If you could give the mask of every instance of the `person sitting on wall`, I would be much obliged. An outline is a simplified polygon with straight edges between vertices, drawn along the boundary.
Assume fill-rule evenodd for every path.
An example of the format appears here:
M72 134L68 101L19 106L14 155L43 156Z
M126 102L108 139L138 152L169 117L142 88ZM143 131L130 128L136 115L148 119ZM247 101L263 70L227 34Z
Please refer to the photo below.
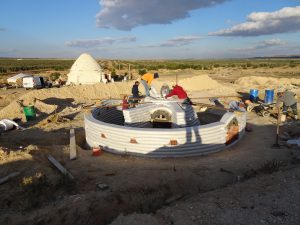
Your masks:
M176 85L173 86L173 88L169 94L164 97L167 98L174 96L179 99L182 100L183 105L184 104L189 104L191 105L192 103L187 94L185 90L180 86L176 84Z
M132 95L133 101L131 102L136 103L143 97L140 95L139 88L139 83L140 85L139 81L135 81L134 85L132 87Z
M282 111L284 118L283 116L283 120L284 122L289 108L291 108L294 116L295 121L296 120L298 119L297 104L296 94L289 89L291 88L288 88L284 91L278 91L277 97L278 95L277 103L277 107L279 107L279 105L282 101L283 105L283 109Z
M129 108L128 97L127 95L124 95L123 98L121 106L122 106L122 110L127 110Z
M159 77L158 73L153 73L155 74L149 73L144 74L141 78L141 82L143 85L145 89L146 97L149 96L150 96L150 92L149 92L151 84L153 80L159 78Z

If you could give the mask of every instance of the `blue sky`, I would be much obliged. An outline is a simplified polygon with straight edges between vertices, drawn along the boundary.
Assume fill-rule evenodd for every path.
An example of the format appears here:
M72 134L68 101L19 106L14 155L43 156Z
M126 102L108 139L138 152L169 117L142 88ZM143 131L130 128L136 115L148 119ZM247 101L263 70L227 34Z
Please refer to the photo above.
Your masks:
M97 58L112 59L194 59L232 58L300 54L300 0L0 0L0 57L32 57L77 58L82 52L87 52Z

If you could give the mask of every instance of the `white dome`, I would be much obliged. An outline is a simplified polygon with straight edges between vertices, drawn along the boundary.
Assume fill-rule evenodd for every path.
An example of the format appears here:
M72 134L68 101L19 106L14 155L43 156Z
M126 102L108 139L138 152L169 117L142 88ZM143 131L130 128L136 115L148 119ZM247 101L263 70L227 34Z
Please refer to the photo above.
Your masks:
M87 53L84 53L80 55L74 63L71 68L71 71L101 71L101 67L100 66L96 61L91 55Z
M100 66L92 56L86 53L82 53L74 63L71 68L70 72L68 75L68 79L67 83L70 84L70 83L77 84L92 84L96 83L101 82L102 78L102 70Z

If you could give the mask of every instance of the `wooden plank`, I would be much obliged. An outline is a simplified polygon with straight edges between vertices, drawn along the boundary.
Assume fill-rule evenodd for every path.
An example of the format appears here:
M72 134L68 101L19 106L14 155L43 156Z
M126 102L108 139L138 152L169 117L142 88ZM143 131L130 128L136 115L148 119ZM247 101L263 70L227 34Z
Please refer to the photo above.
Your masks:
M49 154L48 159L62 174L67 176L72 179L74 179L73 175L65 168L53 157L50 155Z
M76 140L75 135L75 131L73 127L71 130L70 128L70 160L73 160L77 158Z
M10 179L15 177L21 174L19 173L21 172L14 172L0 179L0 185L5 183L10 180Z

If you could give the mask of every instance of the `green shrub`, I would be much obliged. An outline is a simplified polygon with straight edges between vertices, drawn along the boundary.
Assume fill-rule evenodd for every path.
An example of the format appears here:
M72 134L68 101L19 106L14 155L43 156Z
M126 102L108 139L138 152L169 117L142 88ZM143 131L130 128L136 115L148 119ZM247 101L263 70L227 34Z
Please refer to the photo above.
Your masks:
M143 68L144 69L139 69L139 73L138 71L139 75L141 75L141 76L147 73L147 70Z
M56 72L52 73L51 73L49 77L51 81L54 81L58 79L61 75L60 73Z

